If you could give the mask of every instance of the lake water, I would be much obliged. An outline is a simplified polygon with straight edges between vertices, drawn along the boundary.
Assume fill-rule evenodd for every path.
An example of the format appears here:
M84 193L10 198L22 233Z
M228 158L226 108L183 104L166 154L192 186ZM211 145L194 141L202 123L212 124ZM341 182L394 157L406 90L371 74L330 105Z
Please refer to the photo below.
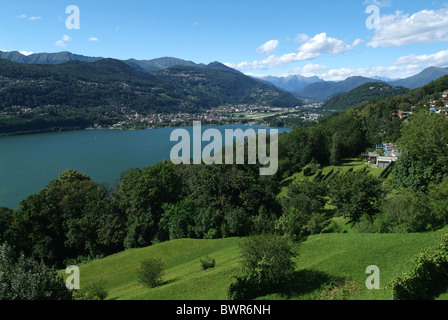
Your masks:
M90 176L93 180L111 185L119 183L121 173L131 168L143 168L157 163L164 160L169 160L171 148L178 143L170 141L171 132L177 128L164 128L160 129L131 131L107 130L88 130L20 136L0 137L0 207L18 208L20 201L30 195L38 192L46 186L51 181L58 178L61 173L68 169L73 169ZM224 137L225 129L270 129L262 126L229 125L213 127L219 130ZM285 128L270 128L278 129L280 133L290 131ZM192 126L186 128L192 135ZM209 143L204 142L203 147ZM204 130L212 127L204 127Z

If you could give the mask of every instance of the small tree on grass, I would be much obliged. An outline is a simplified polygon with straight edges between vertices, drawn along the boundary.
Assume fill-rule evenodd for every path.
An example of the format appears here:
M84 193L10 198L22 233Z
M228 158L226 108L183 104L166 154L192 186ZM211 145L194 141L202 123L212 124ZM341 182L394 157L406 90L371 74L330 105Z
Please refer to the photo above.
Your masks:
M158 286L162 283L164 274L164 265L163 261L159 258L150 258L142 262L138 271L139 279L139 283L147 287L153 288Z
M242 276L236 278L236 281L229 286L228 292L230 300L237 300L253 298L256 294L285 282L291 279L295 270L295 264L292 259L297 255L293 248L293 244L289 238L270 234L265 234L247 238L241 245L241 262Z

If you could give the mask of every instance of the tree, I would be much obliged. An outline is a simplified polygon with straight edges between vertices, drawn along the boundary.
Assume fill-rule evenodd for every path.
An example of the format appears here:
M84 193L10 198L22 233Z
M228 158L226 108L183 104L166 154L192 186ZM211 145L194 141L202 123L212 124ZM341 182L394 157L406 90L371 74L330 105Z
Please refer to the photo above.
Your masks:
M192 238L196 238L195 229L195 220L194 220L197 215L197 205L194 200L192 200L188 197L175 204L166 204L163 206L164 212L158 226L166 233L169 234L169 239Z
M13 210L7 209L9 208L0 207L0 243L6 242L11 240L11 232L10 228L13 221Z
M336 208L336 213L342 216L349 218L353 222L358 222L361 217L366 214L372 216L378 212L381 201L384 197L384 193L381 181L377 178L371 175L366 171L357 170L359 171L349 171L343 174L339 174L331 181L329 191L331 202Z
M108 189L103 185L93 181L87 176L73 170L66 170L58 179L51 181L47 187L36 194L31 195L20 203L20 208L14 215L11 231L14 235L14 240L19 250L30 256L39 260L43 260L46 264L62 266L62 262L66 259L72 259L81 256L95 256L112 252L120 248L117 244L104 237L106 235L105 228L111 227L109 218L115 219L120 212L111 200Z
M293 244L289 238L271 234L263 234L249 237L240 245L241 249L241 255L240 264L242 272L241 276L237 277L235 282L231 284L228 289L229 298L233 300L248 299L253 298L258 294L263 291L271 289L276 286L282 284L291 279L295 270L295 263L293 259L298 253L294 251Z
M270 234L265 234L261 235L249 237L241 244L241 258L240 262L243 275L253 279L257 285L265 288L272 285L278 285L291 278L295 269L295 264L293 260L296 254L293 250L293 244L288 238Z
M127 214L127 224L128 232L125 241L125 248L141 247L149 245L157 238L164 237L159 231L158 226L163 213L163 206L166 204L176 204L182 197L182 188L183 184L181 178L177 173L176 168L172 163L166 162L162 162L144 169L136 169L128 171L122 175L120 187L117 194L120 198L120 205Z
M62 277L57 275L57 272L42 263L37 262L31 258L27 258L22 254L17 258L15 253L12 247L6 243L0 246L0 300L72 300L72 292L68 290Z
M431 115L423 114L417 114L402 130L402 136L398 142L403 154L394 169L394 174L399 186L403 187L410 188L415 192L427 192L429 183L440 183L448 174L448 168L446 164L448 161L448 119L444 116L435 114Z
M318 213L323 212L327 201L326 197L327 195L327 187L325 181L317 181L314 179L308 179L302 182L294 182L289 186L288 191L288 197L284 200L283 207L284 212L288 211L292 208L298 209L304 213L309 216L314 213Z

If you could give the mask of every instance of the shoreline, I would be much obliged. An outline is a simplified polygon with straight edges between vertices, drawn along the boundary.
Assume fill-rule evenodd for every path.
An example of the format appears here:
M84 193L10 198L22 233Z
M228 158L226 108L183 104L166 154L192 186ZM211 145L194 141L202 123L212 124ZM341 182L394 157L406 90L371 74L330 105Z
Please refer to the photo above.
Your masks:
M0 137L23 136L28 135L32 135L44 133L53 133L73 131L90 130L108 130L129 131L146 130L150 130L166 128L177 128L188 127L187 123L183 124L177 125L170 125L153 127L141 128L114 128L110 127L106 128L97 128L89 126L87 127L73 127L51 128L34 130L26 131L13 132L9 133L0 133ZM240 122L236 122L234 123L208 123L204 126L210 126L233 125L241 125L248 126L252 125L265 126L269 126L269 124L246 123Z

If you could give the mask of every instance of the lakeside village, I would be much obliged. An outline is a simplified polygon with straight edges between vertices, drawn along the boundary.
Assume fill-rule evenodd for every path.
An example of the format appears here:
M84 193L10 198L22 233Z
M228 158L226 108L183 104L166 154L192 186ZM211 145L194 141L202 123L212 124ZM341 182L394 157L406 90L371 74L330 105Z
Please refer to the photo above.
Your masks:
M302 106L298 106L294 108L286 108L256 105L226 105L200 112L194 113L174 113L170 114L158 113L143 115L128 107L118 107L112 108L103 114L111 119L115 119L113 125L105 126L95 124L91 129L135 129L169 127L188 126L194 121L199 121L210 124L236 124L240 123L251 124L268 124L264 120L274 117L281 120L290 119L297 119L303 121L316 121L324 116L318 111L323 103L317 102L310 102ZM31 115L36 114L43 115L48 114L54 110L60 111L63 107L56 105L50 105L42 107L31 108L27 106L15 106L0 111L0 116L25 115ZM94 107L100 109L100 107Z
M282 120L289 119L299 119L303 121L315 121L324 116L317 111L322 105L322 103L314 102L309 102L311 103L293 108L287 108L257 105L249 105L245 104L235 105L226 105L211 109L198 113L153 114L148 116L139 115L138 112L125 114L123 119L109 127L111 129L128 129L134 127L143 127L153 128L171 126L181 126L190 125L194 121L199 121L210 124L236 124L240 123L251 124L267 124L264 120L271 117ZM95 128L101 128L101 126L96 125Z

